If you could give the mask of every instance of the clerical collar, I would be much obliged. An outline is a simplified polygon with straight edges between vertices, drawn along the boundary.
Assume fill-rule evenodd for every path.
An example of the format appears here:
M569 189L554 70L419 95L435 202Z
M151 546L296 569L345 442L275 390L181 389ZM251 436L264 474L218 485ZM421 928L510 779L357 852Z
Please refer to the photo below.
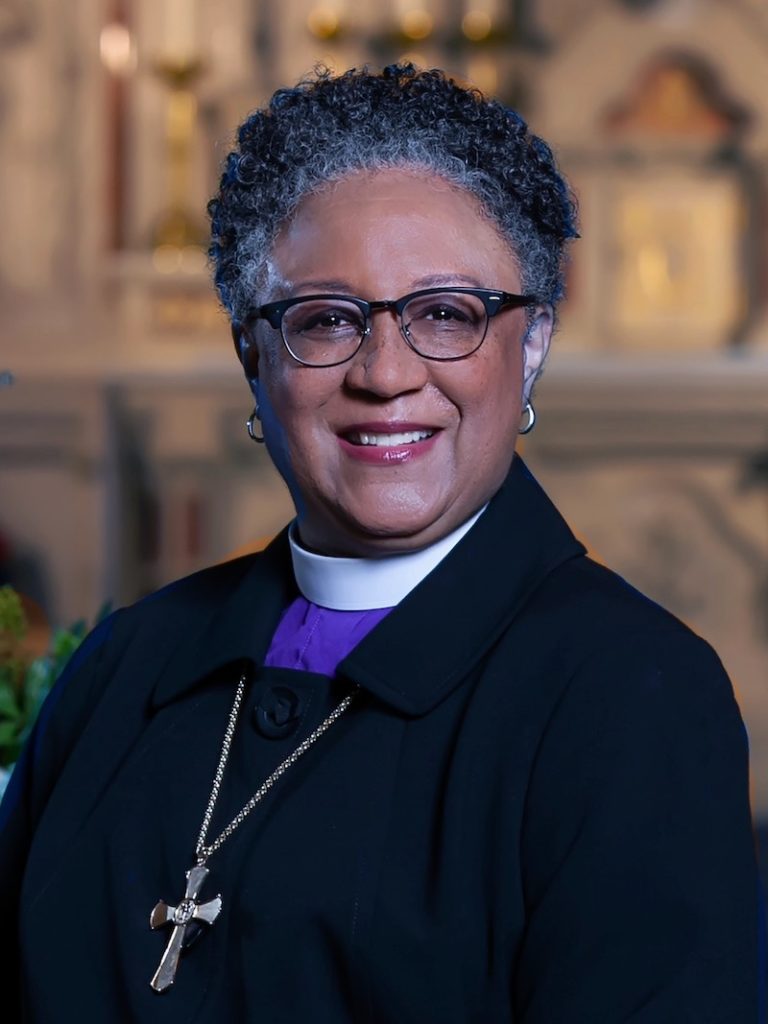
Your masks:
M426 577L472 527L487 506L483 507L455 530L426 548L417 551L377 558L353 558L326 556L309 551L300 544L296 521L290 526L289 539L294 574L299 590L308 601L325 608L342 611L361 611L395 606L419 583Z

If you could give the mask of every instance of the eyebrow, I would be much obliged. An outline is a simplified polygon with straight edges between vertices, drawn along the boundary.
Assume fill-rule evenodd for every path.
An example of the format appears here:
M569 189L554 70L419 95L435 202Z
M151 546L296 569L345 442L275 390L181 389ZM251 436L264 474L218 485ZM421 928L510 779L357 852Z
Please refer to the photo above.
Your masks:
M443 274L431 275L421 278L413 283L420 288L434 287L444 285L459 284L478 288L483 287L481 281L473 276L453 273L454 274Z
M429 275L415 280L410 290L418 290L424 288L437 287L445 285L466 286L479 288L484 287L480 280L472 276L461 274L453 273ZM355 291L348 282L340 279L312 279L299 282L291 282L287 289L295 294L302 291L310 293L310 289L316 292L330 292L354 295Z

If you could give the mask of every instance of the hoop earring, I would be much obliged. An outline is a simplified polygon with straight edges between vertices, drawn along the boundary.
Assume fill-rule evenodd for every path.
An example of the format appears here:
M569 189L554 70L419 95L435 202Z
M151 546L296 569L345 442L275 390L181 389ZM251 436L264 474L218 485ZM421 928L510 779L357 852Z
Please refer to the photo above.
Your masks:
M532 403L528 401L522 413L527 416L527 421L524 426L519 428L519 434L524 435L529 433L534 427L536 420L536 414Z
M259 444L264 444L264 439L263 435L256 434L254 430L254 423L257 418L258 420L258 406L256 406L246 422L246 426L247 432L251 440Z

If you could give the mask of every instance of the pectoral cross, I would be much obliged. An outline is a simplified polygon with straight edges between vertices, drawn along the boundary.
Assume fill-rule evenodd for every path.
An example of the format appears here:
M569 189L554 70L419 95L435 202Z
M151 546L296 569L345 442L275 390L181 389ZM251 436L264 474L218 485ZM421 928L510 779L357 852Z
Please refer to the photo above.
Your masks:
M173 925L173 930L157 970L150 983L152 988L158 992L164 991L173 984L188 925L194 920L212 924L220 913L222 903L220 895L204 903L195 902L209 872L208 868L201 864L197 864L186 873L187 883L184 897L177 907L171 907L161 900L155 906L150 917L151 928L155 929L168 924Z

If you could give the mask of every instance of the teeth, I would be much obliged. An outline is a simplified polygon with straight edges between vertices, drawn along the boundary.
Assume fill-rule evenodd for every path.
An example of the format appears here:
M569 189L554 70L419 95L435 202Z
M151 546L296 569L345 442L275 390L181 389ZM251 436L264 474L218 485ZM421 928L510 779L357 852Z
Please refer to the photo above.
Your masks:
M413 443L432 437L433 431L429 430L418 430L405 432L378 434L363 432L355 432L349 435L350 441L354 444L390 447Z

